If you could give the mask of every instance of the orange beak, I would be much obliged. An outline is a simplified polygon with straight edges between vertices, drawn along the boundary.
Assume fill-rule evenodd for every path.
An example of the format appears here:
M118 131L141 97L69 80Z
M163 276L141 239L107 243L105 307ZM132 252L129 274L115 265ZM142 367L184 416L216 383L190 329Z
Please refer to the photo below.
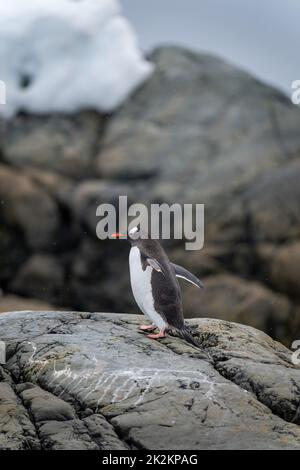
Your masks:
M117 239L126 238L126 234L120 233L116 232L118 233L113 233L111 236L112 239Z

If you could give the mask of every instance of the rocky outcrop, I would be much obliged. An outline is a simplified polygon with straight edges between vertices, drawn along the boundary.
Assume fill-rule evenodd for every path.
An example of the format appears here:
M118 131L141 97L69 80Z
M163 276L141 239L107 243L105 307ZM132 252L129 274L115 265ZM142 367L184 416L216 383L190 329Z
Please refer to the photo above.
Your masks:
M218 59L175 48L160 48L151 59L157 67L151 77L111 116L101 116L91 111L70 115L35 116L22 113L11 121L0 123L0 255L1 259L0 282L5 294L32 297L60 306L81 310L136 311L130 291L127 266L128 246L114 242L100 242L95 235L97 206L102 202L117 204L119 195L127 195L129 203L205 203L205 248L200 252L184 252L183 244L176 241L167 244L168 253L174 261L183 264L205 280L207 294L183 285L187 316L211 316L245 322L259 328L288 345L300 324L298 260L300 256L299 178L300 174L300 111L282 94Z
M12 289L19 294L28 295L34 298L39 298L45 301L50 298L57 306L62 302L63 294L62 292L64 283L64 270L56 257L49 255L35 254L28 258L17 273L14 281L12 285Z
M40 116L30 116L22 114L7 122L4 131L4 141L3 148L5 159L14 165L22 167L33 166L39 168L57 172L75 178L80 178L93 175L92 166L94 153L98 148L103 128L104 118L94 112L83 112L72 115L55 114Z
M55 202L52 198L27 176L21 174L18 170L10 168L0 164L0 178L1 220L5 222L4 227L5 232L9 230L16 234L20 231L20 236L16 244L20 245L19 250L23 244L24 253L26 248L33 250L47 249L53 240L59 228L59 216ZM14 251L13 247L7 251ZM11 255L8 252L6 256Z
M193 313L201 304L201 310L204 316L208 316L212 318L225 318L229 321L235 321L255 327L263 330L267 327L273 337L282 338L286 338L288 343L291 344L295 338L295 333L300 330L300 324L299 313L286 298L280 294L276 294L259 283L246 281L234 276L226 274L207 277L204 291L193 292L192 286L185 289L184 296L185 313L186 317L194 317Z
M177 337L169 337L157 342L149 339L137 329L141 318L137 315L64 312L11 312L0 316L0 339L7 343L7 362L0 370L0 449L246 449L296 449L300 447L300 367L293 365L290 351L263 333L250 327L212 319L191 320L190 325L201 346L198 350Z

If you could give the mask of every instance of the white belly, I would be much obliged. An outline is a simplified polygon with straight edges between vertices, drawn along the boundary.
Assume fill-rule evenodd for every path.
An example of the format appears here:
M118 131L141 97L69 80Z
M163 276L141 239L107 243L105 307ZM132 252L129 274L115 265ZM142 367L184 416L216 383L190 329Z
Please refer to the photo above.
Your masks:
M130 251L129 260L131 286L135 300L142 312L149 317L152 322L159 328L162 329L166 328L167 324L155 309L154 306L154 299L153 299L151 282L152 268L148 265L145 271L143 270L140 255L140 250L136 247L132 247Z

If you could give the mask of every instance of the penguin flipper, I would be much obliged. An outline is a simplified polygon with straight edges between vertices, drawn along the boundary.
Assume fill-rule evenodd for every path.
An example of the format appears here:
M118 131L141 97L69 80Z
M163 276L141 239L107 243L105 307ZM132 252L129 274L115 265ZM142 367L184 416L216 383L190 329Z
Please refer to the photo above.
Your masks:
M147 258L147 262L152 268L158 272L162 273L164 276L164 272L162 267L158 261L154 258Z
M203 282L198 278L190 272L181 266L180 266L176 264L172 263L173 268L174 266L176 277L184 279L199 288L203 288L204 286Z

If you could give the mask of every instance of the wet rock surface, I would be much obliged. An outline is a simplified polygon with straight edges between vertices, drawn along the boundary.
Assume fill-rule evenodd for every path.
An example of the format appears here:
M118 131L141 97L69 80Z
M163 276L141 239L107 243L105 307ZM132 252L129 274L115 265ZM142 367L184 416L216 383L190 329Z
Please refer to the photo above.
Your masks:
M0 368L0 448L23 449L278 449L300 449L300 367L292 364L290 351L263 333L250 327L212 319L196 319L189 321L195 336L201 344L201 349L194 348L177 337L171 336L158 342L148 339L138 328L141 316L121 314L64 312L28 312L8 312L0 316L0 339L5 341L7 346L7 363Z

